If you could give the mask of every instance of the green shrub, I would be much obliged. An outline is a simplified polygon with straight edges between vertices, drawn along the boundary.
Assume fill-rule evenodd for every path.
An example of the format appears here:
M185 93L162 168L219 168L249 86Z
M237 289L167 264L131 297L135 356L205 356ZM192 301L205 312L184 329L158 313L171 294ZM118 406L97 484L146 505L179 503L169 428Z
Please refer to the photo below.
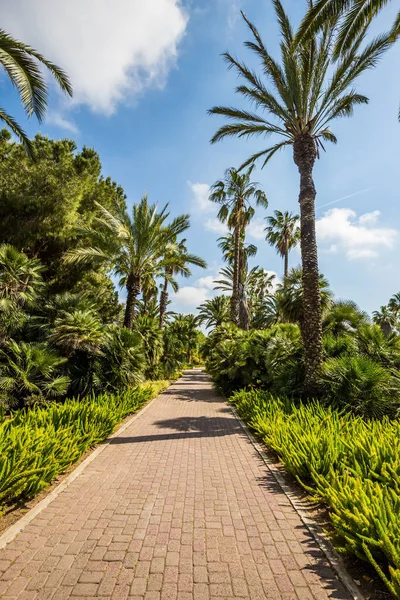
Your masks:
M386 419L366 421L360 417L325 406L320 402L304 404L277 398L266 392L253 390L237 392L231 398L239 413L262 438L268 446L275 450L286 467L308 491L328 505L337 536L338 549L351 553L371 563L394 595L400 597L400 421Z
M400 382L399 378L393 375L390 370L366 357L360 356L351 356L347 355L328 359L324 364L322 378L326 395L333 403L350 409L358 414L370 417L381 417L385 414L395 414L399 406L399 400Z

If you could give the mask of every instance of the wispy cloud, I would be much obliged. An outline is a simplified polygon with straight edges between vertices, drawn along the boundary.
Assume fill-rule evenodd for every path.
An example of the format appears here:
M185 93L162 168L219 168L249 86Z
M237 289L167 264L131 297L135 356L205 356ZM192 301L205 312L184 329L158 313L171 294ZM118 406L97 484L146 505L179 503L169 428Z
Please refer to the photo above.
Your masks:
M317 205L316 208L318 210L337 203L341 201L367 192L371 190L373 188L367 188L365 189L359 190L349 195L344 196L331 202L327 203L323 205Z

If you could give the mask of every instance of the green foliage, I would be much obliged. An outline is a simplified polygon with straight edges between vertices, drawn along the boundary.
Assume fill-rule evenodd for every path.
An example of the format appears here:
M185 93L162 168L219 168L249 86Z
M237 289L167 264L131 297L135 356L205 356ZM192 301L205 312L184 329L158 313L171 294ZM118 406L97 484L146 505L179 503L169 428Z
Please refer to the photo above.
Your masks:
M157 366L161 358L163 351L163 333L160 328L158 320L145 315L137 315L134 325L134 329L141 338L146 359L147 371L147 377L152 377L152 372Z
M246 332L231 325L216 328L209 336L203 347L203 355L206 361L206 367L218 388L228 395L234 391L244 387L260 387L266 389L274 389L282 391L288 387L286 380L291 381L293 388L287 393L296 393L296 387L294 382L297 378L297 372L301 365L301 345L299 328L292 324L281 324L262 331L252 330ZM287 378L290 370L291 376Z
M394 376L388 369L367 357L346 355L326 360L323 367L322 379L326 396L333 404L344 407L358 414L369 417L381 417L385 414L395 415L400 410L400 376Z
M331 518L337 534L338 549L351 553L371 563L394 595L400 597L400 474L400 420L366 420L316 402L297 404L292 401L277 398L266 392L253 390L236 392L231 398L239 413L262 438L266 444L277 452L284 465L317 500L321 500L329 506Z
M62 373L62 366L67 361L44 344L18 343L14 340L8 340L0 351L0 401L6 406L21 406L31 397L53 398L65 395L69 385L70 379Z
M4 420L0 425L0 453L3 458L0 469L0 505L32 497L52 482L59 474L63 472L88 450L105 439L120 421L139 408L151 397L160 391L160 386L153 390L150 385L142 388L133 388L118 394L111 395L105 394L80 400L70 399L63 404L53 403L45 407L38 406L28 410L18 411L12 414L10 419ZM161 387L166 387L164 382Z

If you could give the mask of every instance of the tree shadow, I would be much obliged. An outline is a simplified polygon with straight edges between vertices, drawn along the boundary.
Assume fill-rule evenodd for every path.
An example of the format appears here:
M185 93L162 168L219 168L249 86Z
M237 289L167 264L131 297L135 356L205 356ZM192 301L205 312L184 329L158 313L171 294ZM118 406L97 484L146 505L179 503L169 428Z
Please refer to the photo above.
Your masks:
M109 444L123 444L147 442L166 440L209 437L209 438L233 435L238 434L244 435L241 427L237 420L229 417L213 417L201 416L199 417L182 417L157 421L153 424L161 431L158 433L149 435L129 437L121 436L110 440ZM169 433L163 433L164 428L171 430Z

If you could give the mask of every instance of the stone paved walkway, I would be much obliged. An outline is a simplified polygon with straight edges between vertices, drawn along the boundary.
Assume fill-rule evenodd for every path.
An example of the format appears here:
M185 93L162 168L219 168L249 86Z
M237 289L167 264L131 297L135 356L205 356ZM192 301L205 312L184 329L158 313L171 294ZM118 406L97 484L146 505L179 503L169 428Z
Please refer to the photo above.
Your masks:
M196 600L246 598L254 600L265 598L296 600L336 598L346 600L350 597L337 579L285 495L276 484L225 402L214 394L208 378L197 370L188 373L155 401L89 465L83 473L24 529L0 554L0 597L6 600L51 600L108 598L114 600Z

